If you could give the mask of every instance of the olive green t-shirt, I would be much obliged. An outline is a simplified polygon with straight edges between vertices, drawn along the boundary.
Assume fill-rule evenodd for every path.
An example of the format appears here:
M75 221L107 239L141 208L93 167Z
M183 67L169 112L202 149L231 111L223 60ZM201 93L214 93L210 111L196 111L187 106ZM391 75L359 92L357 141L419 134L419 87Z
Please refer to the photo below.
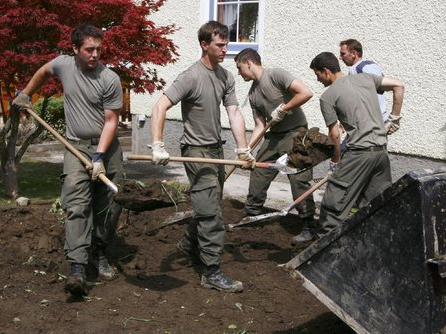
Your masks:
M260 115L268 121L270 120L272 111L282 103L286 104L289 100L293 98L294 94L288 90L295 77L291 74L283 69L275 68L270 69L264 69L260 79L252 84L249 93L249 99L254 119ZM271 132L284 132L302 126L307 126L307 121L301 107L292 108L292 113L285 116L283 120L278 123L271 128Z
M320 102L320 106L326 125L329 126L339 120L343 126L347 133L347 148L354 149L361 149L376 146L382 146L387 144L387 136L385 126L382 117L377 95L377 91L381 91L382 76L378 76L371 74L361 73L363 74L344 76L334 81L328 89L321 95Z
M122 108L122 89L120 80L117 74L100 63L95 69L84 71L79 70L76 64L75 56L62 55L51 61L51 67L54 75L58 76L63 85L64 99L64 108L66 124L66 134L67 138L73 140L97 138L101 136L105 121L105 114L104 109L118 110Z
M180 141L183 144L199 146L214 144L221 141L221 113L220 108L221 102L225 107L239 105L235 93L235 82L232 74L219 65L215 70L208 69L200 59L179 75L168 89L164 93L174 105L181 101L181 108L184 127L184 131Z

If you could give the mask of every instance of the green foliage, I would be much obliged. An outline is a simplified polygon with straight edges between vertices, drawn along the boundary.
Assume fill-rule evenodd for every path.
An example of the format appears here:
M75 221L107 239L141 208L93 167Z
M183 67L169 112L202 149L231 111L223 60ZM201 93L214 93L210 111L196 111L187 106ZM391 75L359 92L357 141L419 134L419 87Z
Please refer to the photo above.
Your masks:
M31 199L31 202L43 200L55 200L60 194L60 176L62 173L62 163L52 163L48 162L31 160L24 158L20 164L18 175L21 192L21 196L27 197ZM5 188L2 180L0 182L0 206L14 204L14 203L10 198L6 199Z
M42 110L44 98L40 98L34 105L34 107L38 115L42 118L53 128L60 134L63 136L65 135L66 128L64 112L64 108L63 97L50 97L48 103L45 113L46 114L42 114ZM48 140L57 140L50 132L45 129L39 138L43 141Z

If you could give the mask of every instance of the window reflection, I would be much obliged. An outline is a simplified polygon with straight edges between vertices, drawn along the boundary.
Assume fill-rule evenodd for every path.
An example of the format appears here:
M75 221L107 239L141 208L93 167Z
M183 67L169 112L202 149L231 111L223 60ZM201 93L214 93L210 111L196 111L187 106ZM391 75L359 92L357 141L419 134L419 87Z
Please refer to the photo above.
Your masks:
M229 42L258 43L258 23L259 1L241 1L243 0L236 1L222 0L217 2L217 20L222 23L228 26L230 31Z

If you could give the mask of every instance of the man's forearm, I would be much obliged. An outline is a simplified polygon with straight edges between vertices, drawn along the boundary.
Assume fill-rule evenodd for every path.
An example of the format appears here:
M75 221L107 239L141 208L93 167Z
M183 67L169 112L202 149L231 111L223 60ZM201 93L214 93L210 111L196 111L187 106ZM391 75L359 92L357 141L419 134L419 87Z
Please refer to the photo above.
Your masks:
M32 96L39 88L39 87L43 85L52 75L49 63L47 63L37 70L26 86L22 91L22 93L27 94L25 95Z

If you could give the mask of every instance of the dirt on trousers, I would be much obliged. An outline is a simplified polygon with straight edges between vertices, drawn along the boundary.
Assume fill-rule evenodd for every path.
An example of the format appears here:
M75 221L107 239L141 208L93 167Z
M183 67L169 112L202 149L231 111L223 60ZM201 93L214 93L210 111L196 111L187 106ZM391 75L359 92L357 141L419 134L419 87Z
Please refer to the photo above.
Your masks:
M118 278L110 282L101 282L92 266L86 269L91 289L88 296L79 300L64 293L63 289L69 269L64 257L64 215L50 203L34 204L24 207L5 207L0 209L0 244L2 251L0 259L0 333L172 333L239 333L272 333L276 334L311 333L349 334L354 332L302 287L302 282L291 277L289 273L277 265L288 262L298 251L289 245L290 238L301 230L301 223L297 216L290 214L270 223L228 230L222 267L225 273L244 283L244 292L232 294L202 288L199 283L201 267L176 253L175 246L187 227L184 222L160 229L159 224L176 211L191 210L190 203L184 202L173 206L140 212L124 210L121 216L117 235L107 252L108 257L119 273ZM243 203L226 198L223 202L223 215L225 225L239 221L243 216Z

